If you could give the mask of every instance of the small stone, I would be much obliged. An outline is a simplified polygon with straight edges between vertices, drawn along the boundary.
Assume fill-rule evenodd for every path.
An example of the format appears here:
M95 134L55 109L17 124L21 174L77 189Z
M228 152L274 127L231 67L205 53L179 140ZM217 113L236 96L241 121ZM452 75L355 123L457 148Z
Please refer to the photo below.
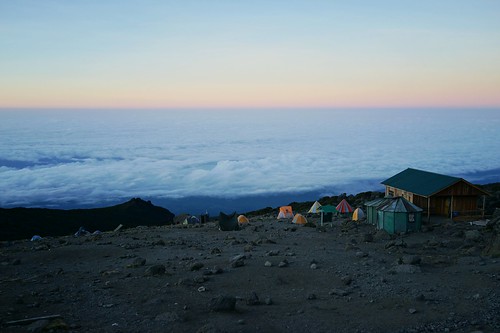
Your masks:
M413 265L417 265L421 263L421 259L419 256L413 255L406 255L401 258L401 262L404 264Z
M280 251L278 250L270 250L272 251L268 251L266 254L266 256L275 256L279 255Z
M278 267L282 268L283 267L287 267L289 264L287 260L285 259L279 263L278 266Z
M350 275L346 275L341 278L341 282L342 281L344 285L349 285L351 284L353 280L351 276Z
M231 262L231 267L234 268L241 267L245 265L245 263L243 259L242 259L235 261Z
M310 265L310 269L316 270L318 267L316 263L313 263Z
M398 265L393 268L392 269L391 271L395 273L404 273L411 274L420 273L421 271L420 267L418 266L406 264L401 264L403 265Z
M243 319L241 319L237 321L237 324L240 325L244 325L245 324L245 320Z
M219 296L211 299L209 306L210 311L221 312L230 312L235 310L236 300L236 298L232 296L221 295Z
M129 265L126 266L129 268L135 268L143 266L146 264L146 259L138 257L139 258L135 258Z
M418 311L416 309L412 308L411 308L408 310L410 314L414 314Z
M165 272L166 270L164 265L160 264L156 265L154 265L149 267L146 269L144 274L147 276L161 275L165 274Z
M255 291L252 291L248 297L247 296L246 303L248 305L259 305L260 303L259 297L257 295Z
M271 267L272 265L273 264L269 261L266 261L264 265L266 267Z
M211 254L220 254L222 251L218 248L215 248L211 249Z
M266 297L264 300L264 304L268 305L272 305L273 303L272 298L270 297Z
M190 267L190 270L193 271L197 271L201 269L204 265L202 262L197 262L193 263Z
M356 257L360 258L367 257L368 255L368 253L361 251L357 251L356 253Z
M309 295L308 293L307 299L309 300L313 300L317 299L317 298L316 294L312 293L310 293Z
M367 233L363 235L363 242L373 242L373 235L371 233Z
M477 230L469 230L465 232L465 239L468 240L473 241L477 241L481 239L481 233Z
M349 295L349 292L345 290L336 288L334 288L328 293L331 295L335 295L344 297L345 296Z
M223 273L223 269L222 268L218 266L214 266L210 271L212 274L219 274Z

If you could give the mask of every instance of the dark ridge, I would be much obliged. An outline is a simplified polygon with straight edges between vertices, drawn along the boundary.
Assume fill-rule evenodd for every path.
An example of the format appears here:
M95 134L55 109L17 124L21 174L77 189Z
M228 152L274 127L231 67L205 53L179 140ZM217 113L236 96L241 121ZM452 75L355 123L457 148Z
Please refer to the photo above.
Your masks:
M113 206L101 208L64 210L58 209L34 208L12 208L8 209L0 208L0 240L30 239L33 235L48 236L60 236L74 234L81 227L90 232L114 230L120 223L125 228L140 226L152 226L172 224L174 215L167 209L153 205L150 201L145 201L139 198L134 198L126 202Z

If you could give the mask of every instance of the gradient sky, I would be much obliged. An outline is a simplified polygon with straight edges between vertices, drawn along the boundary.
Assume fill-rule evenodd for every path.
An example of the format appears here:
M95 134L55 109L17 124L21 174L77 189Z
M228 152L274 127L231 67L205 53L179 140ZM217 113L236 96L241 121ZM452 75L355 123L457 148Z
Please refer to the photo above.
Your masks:
M500 107L500 0L343 1L325 0L241 1L227 0L179 1L25 0L9 1L0 1L0 107L299 107L440 106L453 107Z

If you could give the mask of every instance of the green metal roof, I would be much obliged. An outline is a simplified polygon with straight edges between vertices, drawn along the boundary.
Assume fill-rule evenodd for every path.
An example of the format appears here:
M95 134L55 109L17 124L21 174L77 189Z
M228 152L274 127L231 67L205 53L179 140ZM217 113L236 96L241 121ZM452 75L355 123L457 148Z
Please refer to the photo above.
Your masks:
M336 207L331 205L324 205L320 207L319 210L324 212L325 213L336 213L337 211Z
M427 197L432 195L462 180L461 178L454 177L430 172L409 168L393 176L382 182L382 184L410 192Z
M417 212L421 212L422 208L419 207L402 197L395 197L393 198L388 200L386 204L378 208L378 210L388 212L410 212L408 213Z

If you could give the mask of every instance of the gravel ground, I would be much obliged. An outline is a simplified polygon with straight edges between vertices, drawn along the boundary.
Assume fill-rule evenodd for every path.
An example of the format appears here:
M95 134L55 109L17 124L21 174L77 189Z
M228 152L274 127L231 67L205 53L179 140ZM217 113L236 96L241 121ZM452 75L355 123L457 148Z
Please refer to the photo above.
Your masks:
M339 220L325 227L296 226L287 221L277 221L272 215L254 218L239 231L220 232L216 223L190 226L140 227L88 236L49 238L34 242L28 240L0 243L0 323L2 332L271 332L500 332L500 259L481 255L485 247L485 227L436 220L422 232L393 237L366 224Z

